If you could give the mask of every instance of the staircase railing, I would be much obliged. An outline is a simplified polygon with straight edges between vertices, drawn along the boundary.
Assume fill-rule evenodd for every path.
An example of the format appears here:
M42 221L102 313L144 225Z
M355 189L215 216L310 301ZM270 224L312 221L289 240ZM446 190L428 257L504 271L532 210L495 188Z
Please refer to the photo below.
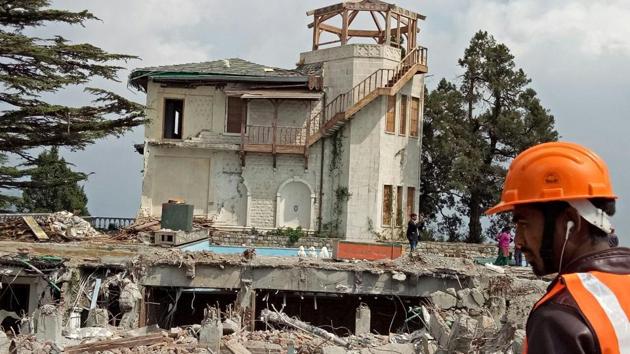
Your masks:
M426 65L427 61L427 49L423 47L417 47L411 51L399 62L397 66L391 69L379 69L360 82L348 91L339 95L331 101L316 115L310 118L310 123L309 136L323 127L327 122L331 120L338 114L346 111L364 98L376 91L376 89L390 87L395 85L397 81L401 79L403 75L415 65L418 64Z

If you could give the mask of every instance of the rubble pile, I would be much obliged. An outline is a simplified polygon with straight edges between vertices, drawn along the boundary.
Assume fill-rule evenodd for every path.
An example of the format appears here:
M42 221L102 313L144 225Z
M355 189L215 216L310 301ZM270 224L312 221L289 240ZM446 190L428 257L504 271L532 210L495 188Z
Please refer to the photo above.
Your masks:
M114 240L131 242L150 243L153 233L161 229L160 218L154 217L144 217L140 218L137 218L134 223L112 234L111 237ZM199 217L195 217L193 220L193 229L209 229L212 233L214 230L213 225L213 221L210 219Z
M65 211L61 211L52 214L47 218L47 222L50 228L55 234L64 235L69 239L73 239L73 240L98 236L101 234L93 228L90 223L78 216L76 216L69 212Z
M57 242L63 242L74 241L102 236L99 232L92 227L89 222L78 216L66 211L62 211L51 214L44 220L37 220L37 224L41 227L50 241ZM0 223L0 240L7 240L23 242L27 242L38 241L38 239L32 230L22 218L16 218L14 219L8 219Z
M430 295L429 305L414 309L422 318L426 328L410 336L410 341L421 347L423 353L480 352L486 353L507 352L520 353L523 339L527 316L532 306L545 292L547 281L522 279L509 276L482 275L474 279L477 287L457 290L450 288L445 291L436 291Z

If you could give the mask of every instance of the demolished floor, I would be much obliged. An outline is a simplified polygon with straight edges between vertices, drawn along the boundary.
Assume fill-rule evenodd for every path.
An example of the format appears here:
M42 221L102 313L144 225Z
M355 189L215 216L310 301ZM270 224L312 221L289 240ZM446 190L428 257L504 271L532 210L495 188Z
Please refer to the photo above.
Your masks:
M106 236L92 236L85 240L60 243L0 241L0 320L4 330L0 335L0 352L33 353L235 353L407 353L519 353L524 335L524 322L531 306L544 294L548 281L535 278L528 267L494 267L477 264L471 259L422 254L384 261L339 261L298 257L263 257L251 252L241 255L220 255L209 252L192 252L123 241Z

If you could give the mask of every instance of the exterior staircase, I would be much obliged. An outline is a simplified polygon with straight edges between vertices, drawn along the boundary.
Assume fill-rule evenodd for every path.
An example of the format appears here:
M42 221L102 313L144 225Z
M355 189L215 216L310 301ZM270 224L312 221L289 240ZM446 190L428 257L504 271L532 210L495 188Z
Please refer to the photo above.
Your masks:
M410 80L418 73L427 73L427 49L423 47L416 47L402 59L394 69L379 69L348 91L339 95L331 101L316 115L311 118L308 124L307 148L322 138L332 135L356 114L361 109L380 96L393 96Z

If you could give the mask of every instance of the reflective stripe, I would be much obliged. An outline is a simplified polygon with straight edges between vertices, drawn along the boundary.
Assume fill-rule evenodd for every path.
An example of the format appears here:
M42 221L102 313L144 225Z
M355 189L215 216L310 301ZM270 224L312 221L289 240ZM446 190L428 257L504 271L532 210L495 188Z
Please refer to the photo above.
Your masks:
M576 273L581 281L585 289L589 291L591 295L595 297L599 305L605 313L614 330L618 345L620 354L630 354L630 320L621 305L615 294L602 282L592 274L588 273Z

